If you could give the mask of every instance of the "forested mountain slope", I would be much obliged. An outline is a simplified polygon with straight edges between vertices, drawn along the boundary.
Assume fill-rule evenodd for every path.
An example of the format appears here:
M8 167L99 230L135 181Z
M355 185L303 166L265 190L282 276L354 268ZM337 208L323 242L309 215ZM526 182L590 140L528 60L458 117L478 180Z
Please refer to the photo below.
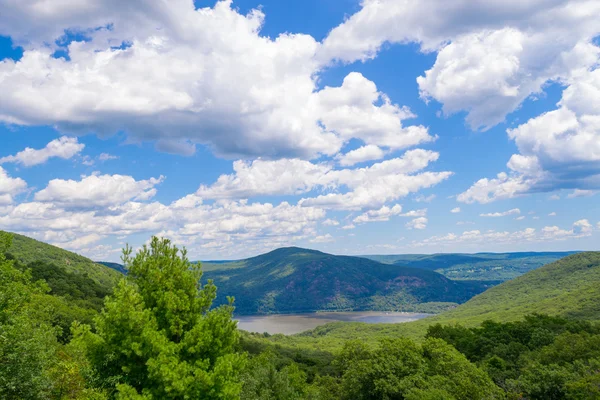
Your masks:
M514 253L481 253L469 254L455 253L426 255L422 254L378 255L366 255L362 257L385 263L433 270L452 279L463 280L508 280L577 252L516 252Z
M218 302L226 302L226 296L235 296L236 312L240 314L305 312L323 310L372 310L437 311L445 305L438 303L463 303L493 284L489 282L463 282L451 280L436 272L424 269L385 264L359 257L338 256L311 250L290 247L280 249L255 257L228 263L205 265L203 279L214 279L219 295Z
M123 275L119 272L100 264L96 263L85 257L77 254L22 235L12 233L12 244L8 252L12 256L21 263L26 265L35 262L42 262L48 264L53 264L64 269L67 272L73 272L87 275L96 282L106 288L112 288Z
M373 325L357 323L336 323L320 326L312 331L282 340L294 344L307 344L311 346L328 346L334 348L349 339L359 339L373 342L384 337L408 336L415 338L422 338L431 324L458 324L469 327L477 326L486 320L505 322L521 320L527 315L536 314L545 314L582 320L600 321L600 252L585 252L572 255L489 289L473 298L464 304L435 316L429 317L418 321L400 324L381 324Z

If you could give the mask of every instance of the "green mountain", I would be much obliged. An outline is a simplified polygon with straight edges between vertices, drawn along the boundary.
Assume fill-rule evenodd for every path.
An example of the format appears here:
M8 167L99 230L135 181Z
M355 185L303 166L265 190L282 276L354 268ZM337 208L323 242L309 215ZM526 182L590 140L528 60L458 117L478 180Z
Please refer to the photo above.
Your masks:
M109 289L113 287L116 283L122 277L121 273L105 266L94 262L86 257L77 254L36 240L22 235L11 233L13 237L12 244L8 252L13 257L21 263L26 265L35 262L40 262L48 264L52 264L62 268L67 272L71 273L86 274L94 281L103 287Z
M518 252L516 253L487 253L465 254L458 253L425 255L421 254L381 255L370 255L362 256L382 263L434 270L452 279L461 280L508 280L577 252Z
M119 272L123 274L127 274L127 269L122 264L113 262L97 261L96 263L100 264Z
M345 340L354 339L375 342L379 339L387 337L409 336L415 338L422 338L430 325L436 324L449 325L458 324L469 327L479 326L485 320L504 322L522 320L526 315L542 314L593 321L600 321L600 252L585 252L572 255L489 289L457 307L437 315L413 322L398 324L334 323L321 326L311 331L284 339L290 345L322 346L339 347Z
M290 247L280 249L252 258L226 263L203 263L204 279L213 279L218 288L218 303L226 303L226 296L235 296L237 314L293 313L326 310L374 310L435 311L464 302L497 282L453 281L436 272L424 269L385 264L359 257L338 256L311 250Z

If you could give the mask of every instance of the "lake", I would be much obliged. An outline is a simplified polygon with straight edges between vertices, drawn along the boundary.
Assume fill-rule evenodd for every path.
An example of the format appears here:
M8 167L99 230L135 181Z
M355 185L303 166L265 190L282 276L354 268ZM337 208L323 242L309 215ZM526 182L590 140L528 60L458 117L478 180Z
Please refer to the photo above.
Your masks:
M353 322L376 323L401 323L413 321L429 316L431 314L399 312L321 312L320 313L290 314L244 316L236 317L240 329L252 332L275 334L280 333L288 335L302 332L327 323L340 321Z

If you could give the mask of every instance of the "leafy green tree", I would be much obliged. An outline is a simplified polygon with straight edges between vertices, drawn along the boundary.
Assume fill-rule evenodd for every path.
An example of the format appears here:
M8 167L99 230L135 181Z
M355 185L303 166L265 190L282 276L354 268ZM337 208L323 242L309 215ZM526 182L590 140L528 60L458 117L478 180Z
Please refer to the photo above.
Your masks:
M55 359L55 354L58 344L56 340L55 331L47 319L47 313L42 300L49 288L42 282L32 282L30 273L20 271L13 266L13 262L6 260L4 255L11 242L11 236L0 231L0 399L46 399L52 389L52 381L49 370Z
M108 297L103 310L96 320L96 332L92 332L90 327L83 325L77 329L75 340L85 346L92 370L91 381L112 391L115 397L125 399L237 399L242 387L238 376L245 363L245 356L234 352L239 340L236 322L232 320L233 299L226 305L210 309L216 294L216 287L209 281L203 288L200 284L202 273L200 266L188 262L185 250L181 251L167 240L153 237L149 246L144 246L133 258L131 248L124 249L123 262L129 271L128 276L119 283L112 296Z
M399 399L453 399L457 400L484 399L503 399L503 393L490 379L485 372L479 369L451 346L439 339L427 339L421 347L408 338L385 339L377 349L370 350L359 342L348 343L340 355L340 364L344 370L342 378L343 398L360 400Z

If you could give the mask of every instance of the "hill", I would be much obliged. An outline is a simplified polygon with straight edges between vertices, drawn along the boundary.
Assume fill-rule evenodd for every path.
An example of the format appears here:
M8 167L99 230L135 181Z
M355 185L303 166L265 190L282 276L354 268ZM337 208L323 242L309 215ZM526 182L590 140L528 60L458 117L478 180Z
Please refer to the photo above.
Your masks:
M421 254L386 255L371 255L361 256L383 263L433 270L452 279L461 280L508 280L577 252L517 252L515 253L487 253L465 254L457 253L425 255Z
M127 274L127 269L122 264L113 262L98 261L95 263L103 265L114 270L119 272L122 274Z
M496 282L461 282L451 280L436 272L424 269L385 264L359 257L337 256L313 250L292 247L278 249L260 256L228 263L203 263L204 279L213 279L218 288L218 303L226 303L226 296L234 296L236 300L236 314L294 313L327 310L391 310L433 312L464 302Z
M521 320L526 316L534 313L593 321L600 321L600 252L585 252L572 255L489 289L473 298L464 304L435 316L429 317L418 321L400 324L388 324L336 323L324 325L296 336L274 339L290 345L314 347L327 346L337 349L345 340L356 339L372 342L384 337L408 336L415 338L422 338L430 325L439 323L445 325L458 324L469 327L477 326L486 320L505 322Z
M36 240L22 235L11 233L13 237L12 244L8 251L10 255L20 262L27 265L36 262L40 262L48 264L53 264L64 269L68 273L86 274L94 281L107 289L111 289L122 276L122 274L112 269L94 262L86 257L77 254Z

